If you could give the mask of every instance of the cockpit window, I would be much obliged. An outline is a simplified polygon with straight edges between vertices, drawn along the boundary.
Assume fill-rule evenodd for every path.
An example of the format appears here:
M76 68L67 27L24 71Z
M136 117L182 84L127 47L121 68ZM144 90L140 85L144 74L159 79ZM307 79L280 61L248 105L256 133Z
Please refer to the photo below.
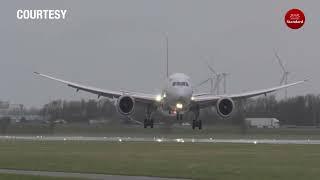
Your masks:
M190 85L186 82L174 82L173 81L172 86L188 86Z

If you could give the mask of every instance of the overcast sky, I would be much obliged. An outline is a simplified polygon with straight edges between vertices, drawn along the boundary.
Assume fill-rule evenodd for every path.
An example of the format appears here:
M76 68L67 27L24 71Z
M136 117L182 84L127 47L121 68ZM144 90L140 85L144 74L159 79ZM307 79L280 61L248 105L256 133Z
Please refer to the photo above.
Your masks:
M230 73L228 80L228 92L233 93L262 88L278 85L281 77L281 69L274 56L273 49L277 49L280 56L291 73L289 77L289 82L310 78L309 82L304 85L288 89L289 96L302 95L309 93L319 93L320 29L320 3L316 1L253 1L156 0L144 0L82 1L78 0L62 1L0 1L0 83L0 100L8 100L12 103L22 103L28 106L40 106L53 99L67 99L96 98L96 96L83 92L77 93L73 89L55 82L35 76L32 72L37 71L50 74L60 78L107 89L116 90L122 89L155 93L160 91L165 75L165 33L169 35L169 46L170 72L182 72L190 76L193 83L198 83L208 77L209 73L203 61L208 60L217 71ZM68 9L66 20L18 20L15 13L19 9ZM284 22L284 15L290 8L298 8L304 11L306 18L306 23L300 30L289 29ZM279 91L278 96L283 97L284 93ZM201 89L208 90L208 86Z

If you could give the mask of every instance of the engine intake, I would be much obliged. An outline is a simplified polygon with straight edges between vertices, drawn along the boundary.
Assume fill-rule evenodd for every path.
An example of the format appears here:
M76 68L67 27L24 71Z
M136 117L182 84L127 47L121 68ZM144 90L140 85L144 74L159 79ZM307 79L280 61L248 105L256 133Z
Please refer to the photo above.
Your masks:
M230 116L232 114L234 107L234 103L232 99L228 98L222 98L218 100L216 107L217 112L220 116L225 118Z
M121 96L118 98L117 105L118 112L123 115L131 115L134 111L134 107L135 103L134 99L130 96L124 95L125 96Z

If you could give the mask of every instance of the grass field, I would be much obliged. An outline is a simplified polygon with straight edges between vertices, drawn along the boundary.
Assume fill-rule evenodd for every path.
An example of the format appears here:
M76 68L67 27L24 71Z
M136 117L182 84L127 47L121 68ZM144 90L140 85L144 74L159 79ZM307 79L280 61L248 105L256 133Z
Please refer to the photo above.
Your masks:
M100 173L113 174L135 175L188 178L197 179L210 179L223 180L233 179L248 180L252 179L266 180L284 179L295 180L302 179L315 180L320 178L320 145L287 145L247 144L227 144L175 143L127 143L93 142L70 142L68 141L62 142L0 141L0 168L35 170Z
M79 180L81 179L74 178L70 178L54 177L41 176L25 175L8 174L0 174L0 179L3 180L23 180L21 179L26 180L45 180L43 179L48 180Z

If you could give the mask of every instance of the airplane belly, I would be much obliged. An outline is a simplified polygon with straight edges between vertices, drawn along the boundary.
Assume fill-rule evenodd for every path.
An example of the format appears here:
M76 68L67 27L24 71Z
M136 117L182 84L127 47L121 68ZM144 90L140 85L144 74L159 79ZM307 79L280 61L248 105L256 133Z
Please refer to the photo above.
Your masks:
M170 101L166 101L163 105L161 109L161 111L164 115L171 116L176 116L177 113L183 114L189 110L189 106L190 106L189 102L187 103L183 103L183 108L181 109L177 108L177 104L179 101L172 100Z

